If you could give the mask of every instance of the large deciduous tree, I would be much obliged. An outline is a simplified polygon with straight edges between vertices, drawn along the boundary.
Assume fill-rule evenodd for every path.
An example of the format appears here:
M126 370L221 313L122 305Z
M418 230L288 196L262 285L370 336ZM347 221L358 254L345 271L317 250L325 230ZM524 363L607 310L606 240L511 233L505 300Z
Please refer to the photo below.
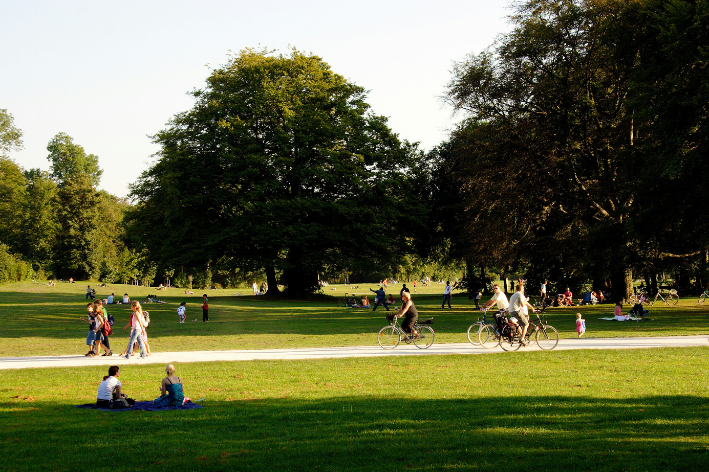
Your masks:
M80 176L88 176L93 186L98 186L102 172L98 164L98 157L93 154L87 154L82 146L75 143L71 137L65 133L58 133L49 143L47 147L49 154L47 158L51 163L51 176L56 179L59 187L63 187L67 181L75 179Z
M5 109L0 109L0 157L8 157L9 152L13 150L18 150L22 148L22 131L14 125L14 117Z
M477 253L498 254L499 263L522 258L551 266L584 269L589 276L611 280L614 293L620 300L629 294L632 269L643 266L643 251L651 239L641 223L650 208L663 207L653 202L677 193L676 179L684 168L697 170L695 153L706 144L701 118L706 116L706 104L684 84L691 83L706 90L706 60L700 37L707 29L695 28L696 44L685 44L684 56L667 54L672 29L679 31L681 24L667 19L668 2L611 2L596 0L530 0L518 5L512 32L502 37L494 48L457 65L446 96L456 109L466 114L466 121L453 133L447 168L459 184L464 223L461 234L473 236ZM666 96L679 84L686 94L685 109L693 118L684 116L680 126L662 112L668 104L658 83L663 84ZM667 240L668 228L682 223L678 211L656 231ZM693 175L691 190L701 190L701 204L706 204L706 185ZM707 2L674 2L678 9ZM693 68L694 82L681 72ZM688 246L702 246L697 237ZM684 15L684 21L692 24L692 15ZM669 108L681 114L681 105Z
M191 110L174 117L167 128L154 137L160 148L157 161L131 190L138 204L135 229L152 253L163 265L204 270L226 266L246 270L266 270L270 292L277 290L276 271L282 271L282 280L295 295L311 291L317 286L318 272L327 267L387 264L395 254L405 252L423 209L417 204L410 171L421 157L413 145L400 142L387 126L386 119L369 113L365 90L333 72L321 58L296 51L287 56L246 49L210 74L205 88L194 92L196 103Z

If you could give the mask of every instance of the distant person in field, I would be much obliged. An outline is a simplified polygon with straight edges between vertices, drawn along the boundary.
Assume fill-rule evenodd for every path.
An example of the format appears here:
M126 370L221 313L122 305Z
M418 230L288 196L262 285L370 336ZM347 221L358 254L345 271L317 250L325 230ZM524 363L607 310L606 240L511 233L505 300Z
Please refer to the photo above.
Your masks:
M373 311L377 310L376 309L380 304L384 306L387 311L390 311L388 307L388 305L383 287L380 286L378 290L369 289L376 294L376 296L374 302L374 306Z
M364 308L368 308L370 307L370 303L368 299L367 295L363 295L361 299L361 306Z
M180 306L178 307L177 312L179 319L179 323L184 323L186 314L186 302L181 302Z
M403 285L402 283L402 288L400 291L400 299L402 300L402 304L404 303L403 300L403 292L410 292L409 288L407 287L405 283Z
M107 304L114 304L116 303L115 298L115 296L113 292L112 294L107 297Z
M126 292L123 296L122 301L123 304L127 304L130 303L130 299L127 293Z
M209 317L208 310L209 310L207 294L203 294L203 302L202 306L203 312L203 322L207 322L209 321Z
M450 281L446 281L446 286L444 290L443 299L443 300L441 308L442 310L445 306L446 302L448 303L448 308L451 309L451 290Z

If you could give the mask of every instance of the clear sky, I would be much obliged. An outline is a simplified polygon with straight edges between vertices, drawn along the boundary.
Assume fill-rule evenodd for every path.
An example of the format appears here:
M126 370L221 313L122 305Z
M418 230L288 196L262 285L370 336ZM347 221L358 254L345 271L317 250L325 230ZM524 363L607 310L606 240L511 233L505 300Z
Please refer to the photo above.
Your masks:
M322 57L338 73L369 91L368 100L374 113L389 117L392 131L428 150L446 139L448 130L459 119L440 101L454 63L491 45L499 34L510 30L508 0L362 0L358 1L294 0L228 1L224 0L58 1L0 1L0 105L15 117L15 125L24 132L25 149L10 155L23 168L49 169L46 146L53 136L64 131L89 153L97 155L104 172L100 187L117 196L127 196L129 184L153 163L157 148L148 137L160 130L175 113L190 109L194 102L186 93L203 85L212 68L226 63L229 51L237 52L248 47L264 47L288 54L291 47Z

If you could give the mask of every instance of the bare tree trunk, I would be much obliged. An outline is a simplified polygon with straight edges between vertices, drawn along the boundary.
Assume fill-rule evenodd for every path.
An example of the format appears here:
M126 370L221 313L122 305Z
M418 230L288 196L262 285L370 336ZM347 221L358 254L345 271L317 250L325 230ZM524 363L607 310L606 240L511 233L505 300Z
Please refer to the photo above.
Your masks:
M278 288L278 283L276 277L275 269L272 265L266 268L267 286L268 286L267 290L266 295L271 296L276 296L280 294L280 290Z

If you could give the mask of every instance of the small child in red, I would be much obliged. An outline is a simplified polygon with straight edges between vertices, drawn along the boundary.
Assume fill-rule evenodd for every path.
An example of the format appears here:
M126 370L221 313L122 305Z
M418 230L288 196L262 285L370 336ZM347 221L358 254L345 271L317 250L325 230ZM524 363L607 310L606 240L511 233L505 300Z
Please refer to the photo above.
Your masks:
M581 314L577 312L576 328L578 335L579 339L586 332L585 319L583 319Z

